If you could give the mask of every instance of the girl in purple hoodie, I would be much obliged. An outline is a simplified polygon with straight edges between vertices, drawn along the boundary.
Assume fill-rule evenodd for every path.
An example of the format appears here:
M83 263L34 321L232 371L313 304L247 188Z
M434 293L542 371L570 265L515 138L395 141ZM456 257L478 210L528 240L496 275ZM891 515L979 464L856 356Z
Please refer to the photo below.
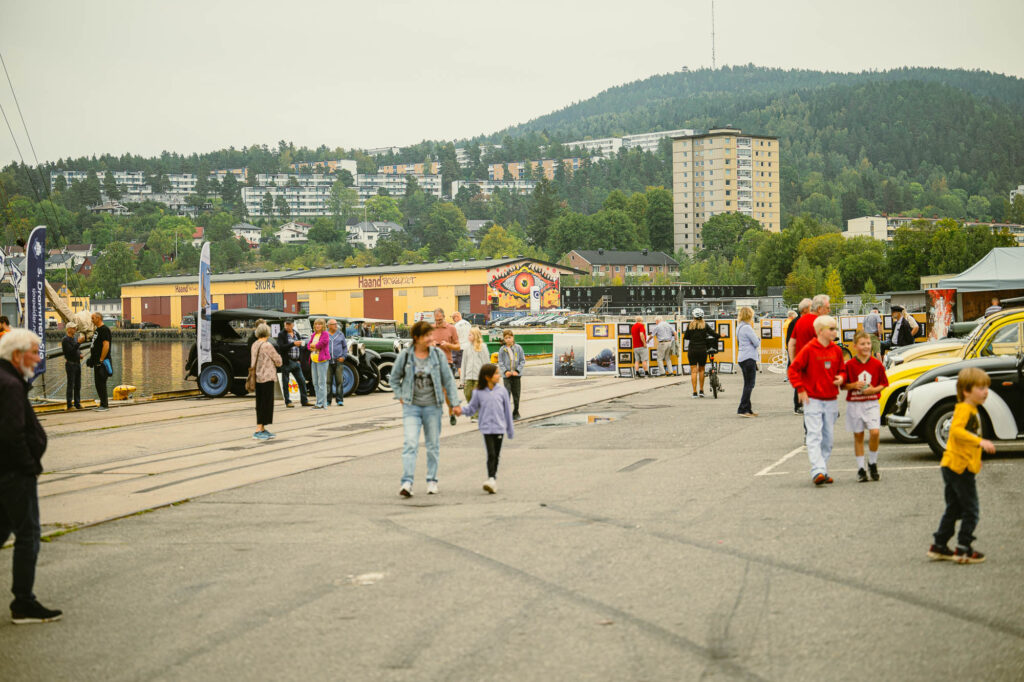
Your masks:
M490 494L496 493L496 476L503 439L506 434L511 439L514 433L511 401L508 392L501 384L497 365L490 363L482 365L479 373L477 385L467 406L454 408L457 415L468 416L478 415L478 427L484 438L487 455L487 466L488 478L482 488Z

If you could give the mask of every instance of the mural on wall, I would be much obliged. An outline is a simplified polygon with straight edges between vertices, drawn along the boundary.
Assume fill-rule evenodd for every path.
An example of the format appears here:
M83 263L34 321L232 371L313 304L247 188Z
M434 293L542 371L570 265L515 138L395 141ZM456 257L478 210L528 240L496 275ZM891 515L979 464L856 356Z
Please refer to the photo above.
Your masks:
M928 320L930 324L929 340L942 339L946 337L953 320L953 305L956 293L955 289L933 289L927 290L928 302Z
M520 262L488 270L488 299L498 297L498 308L521 308L528 309L530 305L530 289L535 286L540 288L541 308L558 307L560 298L559 291L559 274L556 268L529 262Z

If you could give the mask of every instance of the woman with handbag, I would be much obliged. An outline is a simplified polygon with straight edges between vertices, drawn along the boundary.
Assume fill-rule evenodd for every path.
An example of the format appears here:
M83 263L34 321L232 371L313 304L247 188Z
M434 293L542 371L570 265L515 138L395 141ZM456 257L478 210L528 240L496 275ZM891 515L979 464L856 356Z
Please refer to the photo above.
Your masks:
M316 399L315 409L325 409L327 405L327 380L329 363L331 359L329 334L326 329L326 324L324 318L316 318L313 323L313 331L307 345L310 352L310 364Z
M249 389L251 385L256 395L256 417L258 430L252 435L255 440L268 440L276 436L265 428L273 422L274 400L274 391L277 375L277 368L282 365L282 359L273 345L269 342L270 328L266 323L261 323L255 330L256 340L251 347L251 364L245 388Z

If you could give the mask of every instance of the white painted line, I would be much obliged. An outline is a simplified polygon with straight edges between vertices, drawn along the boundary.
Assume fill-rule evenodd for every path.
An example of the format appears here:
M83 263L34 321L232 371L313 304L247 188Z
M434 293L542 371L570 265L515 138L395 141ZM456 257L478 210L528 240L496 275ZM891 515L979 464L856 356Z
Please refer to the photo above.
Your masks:
M774 468L790 459L797 454L805 450L806 446L802 445L788 453L779 460L758 472L755 476L763 476L768 475Z

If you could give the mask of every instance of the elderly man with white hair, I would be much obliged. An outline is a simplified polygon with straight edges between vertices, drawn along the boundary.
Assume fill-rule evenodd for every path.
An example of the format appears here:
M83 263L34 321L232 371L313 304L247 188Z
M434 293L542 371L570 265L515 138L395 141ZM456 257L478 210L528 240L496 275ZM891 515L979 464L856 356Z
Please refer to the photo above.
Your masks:
M673 326L663 320L662 316L655 317L655 324L651 331L652 339L656 339L657 343L657 361L663 376L667 376L674 375L674 372L670 372L673 368L671 364L670 351L675 335L675 331Z
M15 537L13 556L13 601L9 604L14 624L40 623L58 620L63 612L46 608L37 601L33 591L37 558L40 547L40 520L38 503L37 478L42 471L41 460L47 445L47 437L28 399L29 383L39 362L40 337L26 329L15 328L0 337L0 466L0 546L13 533Z

